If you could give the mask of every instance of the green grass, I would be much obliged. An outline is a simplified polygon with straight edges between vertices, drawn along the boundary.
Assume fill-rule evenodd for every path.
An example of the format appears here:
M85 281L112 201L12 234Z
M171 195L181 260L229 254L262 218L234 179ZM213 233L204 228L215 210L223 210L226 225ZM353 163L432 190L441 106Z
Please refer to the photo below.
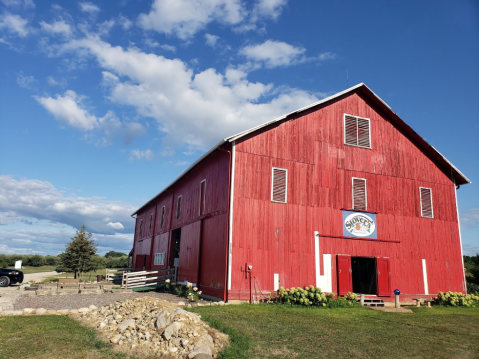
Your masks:
M229 334L232 339L232 345L221 354L221 358L341 358L345 357L382 358L479 358L479 308L453 308L441 307L413 309L415 314L379 312L360 307L347 309L338 309L308 308L266 305L239 305L220 307L197 307L191 310L198 313L213 326Z
M39 273L55 271L56 266L44 266L36 267L26 266L21 269L21 271L25 274Z
M110 345L101 340L97 339L95 330L83 327L77 322L65 316L6 316L0 318L0 359L27 358L49 359L66 358L79 359L127 358L126 355L113 352Z

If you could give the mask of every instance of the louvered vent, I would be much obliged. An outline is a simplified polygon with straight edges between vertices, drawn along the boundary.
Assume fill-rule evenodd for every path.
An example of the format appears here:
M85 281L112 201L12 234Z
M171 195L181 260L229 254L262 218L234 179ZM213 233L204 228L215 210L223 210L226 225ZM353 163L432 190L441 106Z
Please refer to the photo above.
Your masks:
M177 202L177 208L176 219L179 220L181 215L181 206L182 196L179 196Z
M432 192L430 188L426 188L420 187L420 191L421 211L421 216L425 218L433 218L433 211L432 196Z
M370 121L371 120L348 115L345 115L344 120L345 144L355 146L366 148L371 148L370 143Z
M353 194L352 192L353 200L353 206L352 204L353 209L360 210L366 210L367 208L366 189L366 180L364 179L357 178L353 178Z
M273 168L272 177L272 196L271 200L274 202L287 203L287 170L283 169Z
M150 214L149 229L149 234L151 234L152 226L153 217L153 213Z
M160 228L163 228L164 224L165 212L165 206L162 207L161 221Z

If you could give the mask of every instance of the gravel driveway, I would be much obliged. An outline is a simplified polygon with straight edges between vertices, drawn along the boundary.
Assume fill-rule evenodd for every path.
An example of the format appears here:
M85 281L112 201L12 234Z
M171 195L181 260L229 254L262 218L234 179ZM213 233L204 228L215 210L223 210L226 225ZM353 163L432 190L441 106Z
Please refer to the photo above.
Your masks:
M86 294L72 294L57 296L46 296L24 297L18 298L14 303L14 310L21 310L25 308L42 308L55 310L68 309L77 309L86 307L93 305L100 307L119 301L129 300L130 299L144 297L151 297L169 301L175 303L182 301L186 302L186 300L175 295L166 293L150 292L141 293L139 292L125 292L123 293Z

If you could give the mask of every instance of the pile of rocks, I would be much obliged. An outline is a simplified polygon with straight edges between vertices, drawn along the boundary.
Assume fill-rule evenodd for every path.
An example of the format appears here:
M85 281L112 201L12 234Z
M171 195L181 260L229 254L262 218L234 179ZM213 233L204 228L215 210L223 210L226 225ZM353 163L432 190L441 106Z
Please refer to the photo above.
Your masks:
M116 303L100 308L86 308L78 313L81 321L88 325L96 327L112 343L120 346L123 351L134 353L134 352L173 358L201 358L216 357L217 353L229 342L228 336L210 327L201 320L199 314L187 312L179 305L149 297L143 297Z

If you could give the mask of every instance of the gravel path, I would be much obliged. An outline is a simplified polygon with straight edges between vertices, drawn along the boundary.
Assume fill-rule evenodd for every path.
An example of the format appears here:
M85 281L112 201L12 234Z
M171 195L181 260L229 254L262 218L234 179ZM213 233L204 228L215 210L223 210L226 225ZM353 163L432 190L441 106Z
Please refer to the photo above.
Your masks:
M129 292L125 293L115 293L93 294L72 294L57 296L46 296L24 297L18 298L14 303L14 310L21 310L25 308L42 308L55 310L68 309L77 309L86 307L93 305L100 307L113 303L117 301L122 301L142 297L152 297L176 303L180 301L186 301L185 299L168 293L148 292L143 293L137 292Z

